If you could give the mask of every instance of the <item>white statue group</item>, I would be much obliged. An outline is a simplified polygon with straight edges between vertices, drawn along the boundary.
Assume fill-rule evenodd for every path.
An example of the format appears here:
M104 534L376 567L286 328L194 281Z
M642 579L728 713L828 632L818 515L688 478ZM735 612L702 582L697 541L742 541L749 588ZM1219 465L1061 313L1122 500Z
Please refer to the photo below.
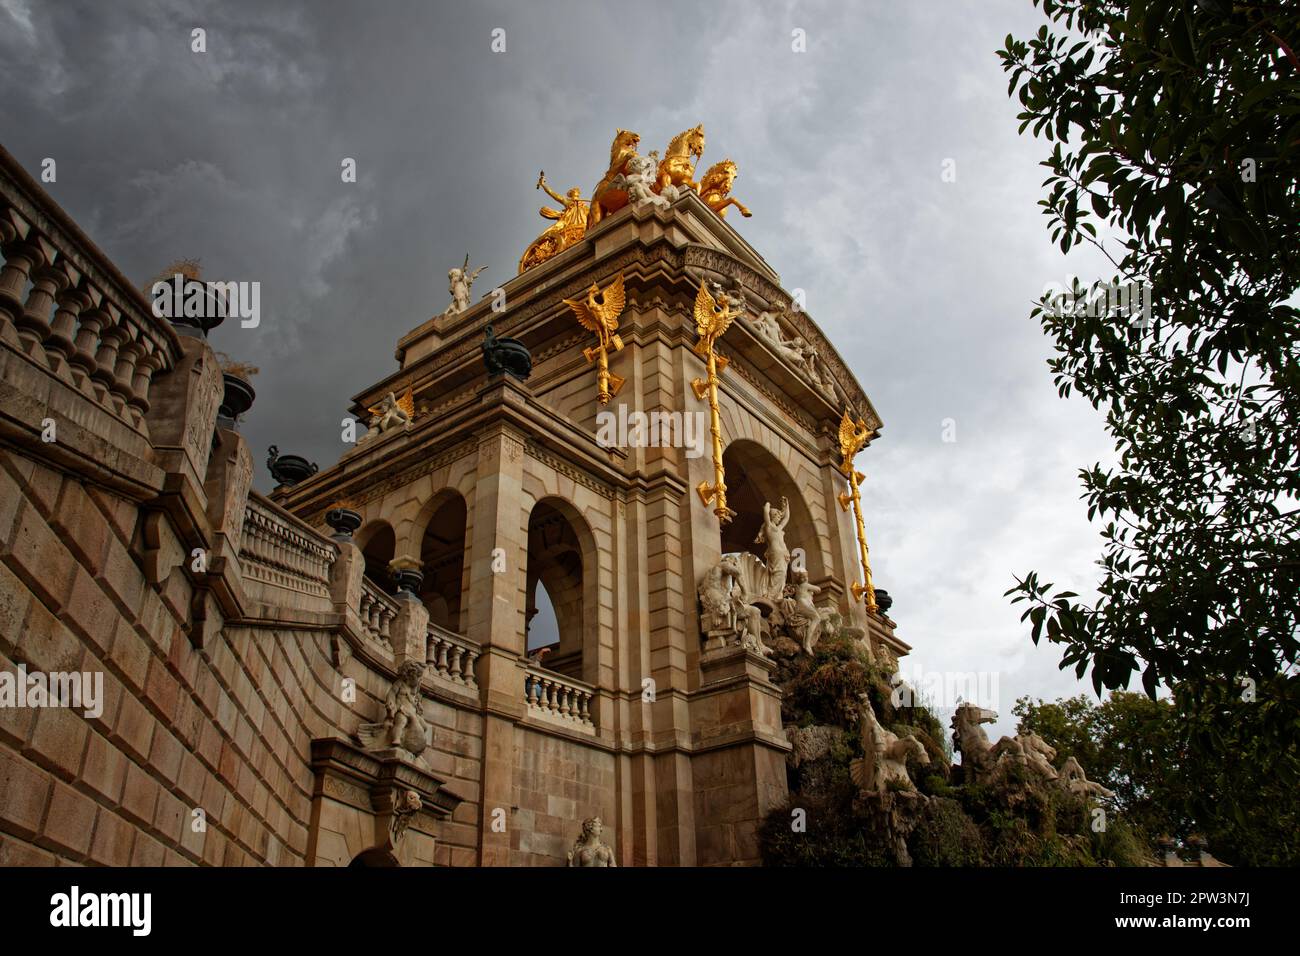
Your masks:
M791 560L791 553L785 542L785 529L791 516L789 502L784 497L780 508L765 502L763 523L754 543L766 545L763 561L751 553L727 554L705 575L698 592L703 614L703 629L712 646L740 644L768 657L770 652L763 640L764 627L783 630L800 645L805 653L811 654L825 627L831 611L816 607L815 599L820 589L811 583L804 568Z
M963 774L967 783L1005 782L1012 767L1023 768L1028 774L1042 782L1055 784L1071 793L1086 797L1113 797L1114 793L1094 781L1088 780L1081 765L1072 755L1058 769L1052 765L1058 753L1042 737L1032 732L1024 732L1012 737L1005 736L993 745L980 725L997 720L997 712L963 702L952 717L953 745L962 755Z
M754 330L791 369L804 378L821 394L834 404L844 401L837 384L822 360L817 348L798 335L787 339L779 321L769 312L764 311L751 321Z

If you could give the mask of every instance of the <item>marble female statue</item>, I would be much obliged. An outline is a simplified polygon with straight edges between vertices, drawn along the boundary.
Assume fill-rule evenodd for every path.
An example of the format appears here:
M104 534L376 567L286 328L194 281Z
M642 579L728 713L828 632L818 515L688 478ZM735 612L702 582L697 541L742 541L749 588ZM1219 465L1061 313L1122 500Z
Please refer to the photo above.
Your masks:
M572 849L566 856L567 867L617 867L613 850L601 840L604 825L598 816L583 820L581 836L576 840Z
M782 508L774 508L770 502L765 502L763 524L755 540L755 544L766 544L765 561L768 574L766 596L774 602L780 599L786 582L790 553L785 542L784 531L789 519L790 509L788 498L782 497Z
M821 635L822 623L822 615L820 609L816 607L814 600L820 589L809 582L806 570L800 569L793 572L793 595L783 598L781 602L781 611L786 625L803 647L804 652L811 655L817 642Z

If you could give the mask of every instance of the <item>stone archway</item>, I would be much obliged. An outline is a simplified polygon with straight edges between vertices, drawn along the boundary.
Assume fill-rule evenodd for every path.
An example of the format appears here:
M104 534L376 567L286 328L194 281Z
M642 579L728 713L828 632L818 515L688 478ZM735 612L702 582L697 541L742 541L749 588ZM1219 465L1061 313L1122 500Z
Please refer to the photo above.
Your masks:
M396 537L394 530L388 522L380 518L366 523L353 538L365 561L365 573L367 577L386 592L393 591L393 583L387 567L395 557Z
M420 595L429 612L431 623L458 633L463 633L463 616L466 609L462 597L464 592L467 509L466 501L457 490L447 488L435 495L420 512L427 517L420 539L420 558L424 574Z
M747 552L763 559L765 546L755 542L762 525L764 502L780 505L782 497L789 501L791 513L785 536L786 544L792 552L797 548L804 548L806 567L811 581L824 579L825 569L821 543L825 538L827 530L817 528L802 491L779 460L762 445L749 439L737 439L726 447L723 458L726 476L728 505L737 513L734 519L721 530L721 553Z
M560 498L546 497L535 504L529 516L526 591L528 598L527 621L537 612L535 600L538 587L544 587L553 609L558 630L558 641L542 664L570 678L592 682L596 669L597 628L595 623L598 603L594 537L585 521L574 506Z

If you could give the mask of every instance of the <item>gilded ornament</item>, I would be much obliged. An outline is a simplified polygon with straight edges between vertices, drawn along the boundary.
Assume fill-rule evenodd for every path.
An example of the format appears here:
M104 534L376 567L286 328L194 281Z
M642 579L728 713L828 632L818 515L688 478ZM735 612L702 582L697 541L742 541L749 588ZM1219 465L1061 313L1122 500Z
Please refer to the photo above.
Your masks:
M733 310L730 297L723 294L720 301L709 292L705 283L701 281L694 304L694 316L698 338L694 351L706 360L707 379L694 379L692 386L697 398L709 398L715 483L701 482L697 487L697 492L706 506L712 501L715 505L714 512L722 526L728 524L736 514L727 504L718 396L717 389L720 375L730 362L715 351L716 342L732 324L739 311Z
M609 371L608 351L621 351L625 345L618 334L619 318L625 306L624 278L621 271L603 290L594 282L582 300L562 300L573 312L582 326L597 335L597 345L584 349L584 354L589 364L597 364L598 400L601 405L608 404L612 396L617 395L626 380Z
M866 595L866 608L873 613L878 610L869 562L869 555L862 512L859 485L866 475L854 469L853 458L875 435L860 417L855 423L846 408L839 429L839 442L841 458L840 470L849 482L850 492L842 493L837 497L841 508L847 511L851 503L856 521L856 530L864 581L860 583L856 582L850 587L856 601Z

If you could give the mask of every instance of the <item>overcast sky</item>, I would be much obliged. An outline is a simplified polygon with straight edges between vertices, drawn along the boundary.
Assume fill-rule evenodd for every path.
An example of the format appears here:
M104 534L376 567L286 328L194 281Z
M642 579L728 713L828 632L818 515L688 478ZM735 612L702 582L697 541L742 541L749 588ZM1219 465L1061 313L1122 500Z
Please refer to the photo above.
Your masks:
M638 130L647 151L700 121L707 131L706 165L730 155L741 167L734 192L755 214L727 218L793 288L805 288L809 311L855 371L886 425L861 461L873 569L920 671L995 673L1002 732L1012 730L1011 705L1021 693L1052 698L1085 689L1057 668L1058 651L1034 648L1003 592L1027 569L1087 595L1097 580L1098 533L1086 521L1076 469L1111 457L1099 415L1083 402L1058 400L1045 363L1051 350L1029 310L1047 282L1100 274L1094 258L1054 251L1038 206L1047 144L1020 137L996 53L1008 31L1024 38L1042 21L1029 0L876 0L858 3L559 3L93 2L0 0L0 137L34 175L46 156L58 162L51 193L129 276L144 280L178 257L199 257L207 276L261 281L263 325L243 331L232 320L213 334L214 347L260 366L257 401L244 426L266 491L266 446L305 454L327 467L341 453L339 422L353 394L393 370L396 339L447 305L446 272L469 252L491 287L513 275L520 252L541 229L536 173L544 168L553 189L591 188L603 173L615 127ZM358 183L341 182L342 158L357 160ZM191 52L191 30L206 30L207 53ZM506 52L490 52L494 28L505 29ZM792 51L793 30L806 31L806 53ZM943 181L944 160L954 161L955 182ZM956 442L944 442L944 420L952 419Z

